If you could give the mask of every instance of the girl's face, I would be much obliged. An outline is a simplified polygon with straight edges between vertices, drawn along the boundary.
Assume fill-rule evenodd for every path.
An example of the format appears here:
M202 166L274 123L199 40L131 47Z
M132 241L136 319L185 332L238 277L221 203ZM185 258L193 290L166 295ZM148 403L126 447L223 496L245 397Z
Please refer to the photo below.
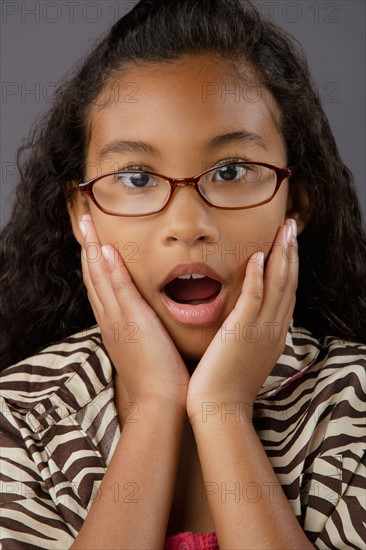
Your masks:
M132 68L110 87L92 107L90 115L90 138L87 151L87 179L131 165L171 177L182 178L196 175L215 164L233 158L245 161L269 163L279 167L287 167L285 146L279 126L279 117L274 100L266 89L255 86L255 76L249 77L247 86L240 81L224 62L207 55L183 57L173 63L147 64ZM234 307L241 291L247 263L252 254L261 249L267 260L278 228L286 217L297 217L289 196L288 183L285 179L273 200L265 205L245 210L225 210L212 207L204 202L192 186L178 187L169 205L159 213L144 217L118 217L105 214L81 194L70 211L75 237L82 242L77 223L83 213L91 213L101 243L114 245L122 256L138 290L160 318L182 355L195 360L201 357L215 334ZM224 303L209 326L176 318L167 307L162 286L172 269L180 263L202 263L213 269L222 281ZM228 137L219 144L207 146L207 142L224 135ZM248 134L240 140L227 135L239 132ZM123 146L122 141L139 142L138 146Z

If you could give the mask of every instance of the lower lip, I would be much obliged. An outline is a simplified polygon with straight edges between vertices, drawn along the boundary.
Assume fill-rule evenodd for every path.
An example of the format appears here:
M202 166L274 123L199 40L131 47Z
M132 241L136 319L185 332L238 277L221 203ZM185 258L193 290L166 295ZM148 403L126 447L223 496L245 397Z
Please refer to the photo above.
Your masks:
M173 318L182 323L189 325L196 325L206 323L212 323L216 321L222 312L225 304L225 300L226 292L223 286L221 286L220 292L212 302L209 302L195 305L178 303L174 301L166 294L164 290L161 292L163 301Z

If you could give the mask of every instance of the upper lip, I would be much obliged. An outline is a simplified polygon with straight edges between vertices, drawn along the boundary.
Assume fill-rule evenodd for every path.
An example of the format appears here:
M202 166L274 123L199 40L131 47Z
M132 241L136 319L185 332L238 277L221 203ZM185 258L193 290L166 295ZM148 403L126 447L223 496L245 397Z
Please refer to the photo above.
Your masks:
M160 286L161 289L165 287L169 283L176 278L182 275L189 274L198 274L202 275L207 276L223 284L223 280L217 272L207 264L203 262L196 262L192 263L181 263L176 265L166 276L162 282Z

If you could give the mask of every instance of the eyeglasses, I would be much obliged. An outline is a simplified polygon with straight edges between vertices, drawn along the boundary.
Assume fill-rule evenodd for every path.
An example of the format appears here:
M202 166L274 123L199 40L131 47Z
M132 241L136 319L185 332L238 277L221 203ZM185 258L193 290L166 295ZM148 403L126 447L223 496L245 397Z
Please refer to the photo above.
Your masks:
M81 192L85 193L101 211L109 215L130 217L151 215L161 211L169 204L177 187L188 185L194 187L205 202L213 207L231 210L236 210L256 207L267 203L273 199L284 179L288 178L291 174L290 170L263 163L240 162L218 165L190 178L170 178L156 173L134 169L108 173L78 185Z

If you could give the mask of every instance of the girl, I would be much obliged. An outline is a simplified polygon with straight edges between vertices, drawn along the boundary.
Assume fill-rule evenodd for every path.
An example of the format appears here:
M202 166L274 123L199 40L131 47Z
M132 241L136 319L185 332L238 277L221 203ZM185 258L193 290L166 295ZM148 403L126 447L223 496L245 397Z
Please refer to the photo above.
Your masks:
M1 236L2 396L2 548L244 549L362 548L364 493L362 406L365 358L365 238L351 174L342 162L302 55L287 34L262 18L251 4L234 0L142 0L112 28L71 80L58 89L52 110L31 137L29 158L20 165L21 180L12 217Z

